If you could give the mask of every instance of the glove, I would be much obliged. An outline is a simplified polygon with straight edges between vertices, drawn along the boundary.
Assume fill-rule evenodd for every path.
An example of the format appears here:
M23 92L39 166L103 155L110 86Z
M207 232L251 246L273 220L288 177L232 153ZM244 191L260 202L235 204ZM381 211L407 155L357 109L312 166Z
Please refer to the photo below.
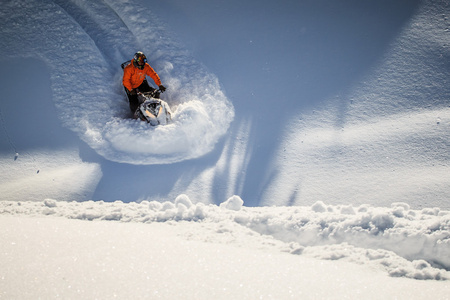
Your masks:
M164 92L166 89L167 88L162 85L159 85L159 90L162 92Z

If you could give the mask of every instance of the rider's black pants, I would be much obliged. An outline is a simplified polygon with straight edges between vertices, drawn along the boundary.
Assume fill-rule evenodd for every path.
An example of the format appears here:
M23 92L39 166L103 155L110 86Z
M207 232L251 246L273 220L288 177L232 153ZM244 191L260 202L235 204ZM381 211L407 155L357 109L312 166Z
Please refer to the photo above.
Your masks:
M130 109L133 115L135 112L140 104L136 93L132 94L128 91L128 89L124 87L128 97ZM152 91L155 89L151 87L150 87L147 81L148 80L144 80L142 84L137 88L138 91L143 93Z

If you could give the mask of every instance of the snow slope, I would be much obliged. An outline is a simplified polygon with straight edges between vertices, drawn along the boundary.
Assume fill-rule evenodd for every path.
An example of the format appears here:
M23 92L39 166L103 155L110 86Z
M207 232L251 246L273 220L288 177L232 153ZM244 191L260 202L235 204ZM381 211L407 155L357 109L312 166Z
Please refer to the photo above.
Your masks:
M358 203L375 203L388 207L392 202L403 201L415 207L449 207L449 107L450 103L449 76L449 9L447 1L320 1L284 1L278 6L269 1L252 2L230 1L225 4L181 1L170 0L158 12L170 20L186 43L191 45L195 55L205 61L219 76L236 108L237 115L220 160L227 167L206 169L191 185L188 194L200 193L198 187L216 184L213 192L206 191L200 195L208 198L225 186L221 199L237 193L250 205L309 205L318 200L333 204ZM213 20L219 23L214 30L205 30L204 26ZM241 45L236 52L226 44ZM235 80L238 73L245 81ZM161 7L153 1L155 10Z
M310 205L316 202L389 205L393 202L406 202L414 208L433 207L449 208L448 141L449 122L448 53L448 8L445 2L385 1L363 4L353 1L316 3L287 1L273 10L269 3L254 5L233 0L226 3L194 1L191 5L175 0L158 3L151 1L73 1L7 1L1 9L2 19L0 49L2 54L1 87L2 99L15 99L17 89L22 92L21 101L2 101L2 165L11 171L3 181L26 175L46 185L43 191L8 193L8 200L26 195L34 199L42 199L61 191L53 177L43 180L33 175L53 173L52 154L42 156L41 148L69 150L71 161L79 161L82 177L95 179L78 185L73 192L54 198L78 200L134 201L145 199L164 201L185 193L206 203L218 203L235 194L245 199L247 205ZM121 85L120 63L130 58L137 49L143 50L169 89L163 96L176 111L176 122L170 126L149 128L145 124L125 118L129 113ZM26 124L17 121L27 108L33 108L34 116ZM18 63L15 58L18 52L22 58ZM23 81L27 81L27 90L22 89ZM17 152L20 159L12 161Z
M0 295L9 298L112 298L174 298L209 299L212 294L218 299L291 298L360 298L447 299L449 292L450 131L449 4L445 1L283 1L276 4L268 1L138 0L115 1L7 0L0 7L0 221L3 229L0 233ZM131 58L137 50L143 50L169 90L163 96L175 111L174 124L152 128L130 118L121 83L120 63Z
M165 164L197 157L211 151L220 136L225 133L234 115L233 107L222 92L214 75L205 72L199 64L185 56L167 36L159 43L152 43L159 38L152 33L156 25L144 28L139 23L139 19L149 18L146 10L129 9L127 3L117 3L114 8L102 1L86 3L82 1L28 1L20 2L9 1L2 9L2 48L3 58L13 57L19 51L22 57L34 57L45 62L49 68L53 95L58 115L64 126L77 133L81 139L103 156L110 160L135 164ZM150 128L141 122L128 119L127 107L120 79L122 73L120 63L130 59L136 50L140 49L149 55L170 90L167 95L174 107L174 122L169 126ZM17 42L17 35L21 36L21 40L27 43ZM192 72L194 76L187 77L186 72ZM26 20L22 21L23 16L27 16ZM18 68L25 67L19 63Z

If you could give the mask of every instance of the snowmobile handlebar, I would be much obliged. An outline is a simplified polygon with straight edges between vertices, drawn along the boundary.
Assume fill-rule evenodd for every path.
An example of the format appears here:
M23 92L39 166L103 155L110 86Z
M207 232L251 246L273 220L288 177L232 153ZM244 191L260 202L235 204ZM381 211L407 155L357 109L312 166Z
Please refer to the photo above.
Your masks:
M144 92L137 91L137 94L147 97L154 97L159 94L163 92L159 89L153 89L152 91Z

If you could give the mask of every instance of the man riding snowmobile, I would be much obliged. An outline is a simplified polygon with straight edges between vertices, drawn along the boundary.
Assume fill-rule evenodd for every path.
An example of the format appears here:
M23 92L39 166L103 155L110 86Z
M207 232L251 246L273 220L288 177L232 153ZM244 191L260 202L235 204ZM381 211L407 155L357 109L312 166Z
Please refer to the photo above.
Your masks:
M154 88L150 87L146 79L146 75L152 78L157 86L159 87L159 91L164 92L166 89L161 83L160 77L158 75L148 63L146 57L143 52L138 51L134 56L130 63L126 66L122 65L123 70L124 68L123 81L123 85L127 94L129 100L130 110L134 114L140 104L138 98L138 92L144 93L156 91ZM159 92L158 91L154 97L159 98Z

